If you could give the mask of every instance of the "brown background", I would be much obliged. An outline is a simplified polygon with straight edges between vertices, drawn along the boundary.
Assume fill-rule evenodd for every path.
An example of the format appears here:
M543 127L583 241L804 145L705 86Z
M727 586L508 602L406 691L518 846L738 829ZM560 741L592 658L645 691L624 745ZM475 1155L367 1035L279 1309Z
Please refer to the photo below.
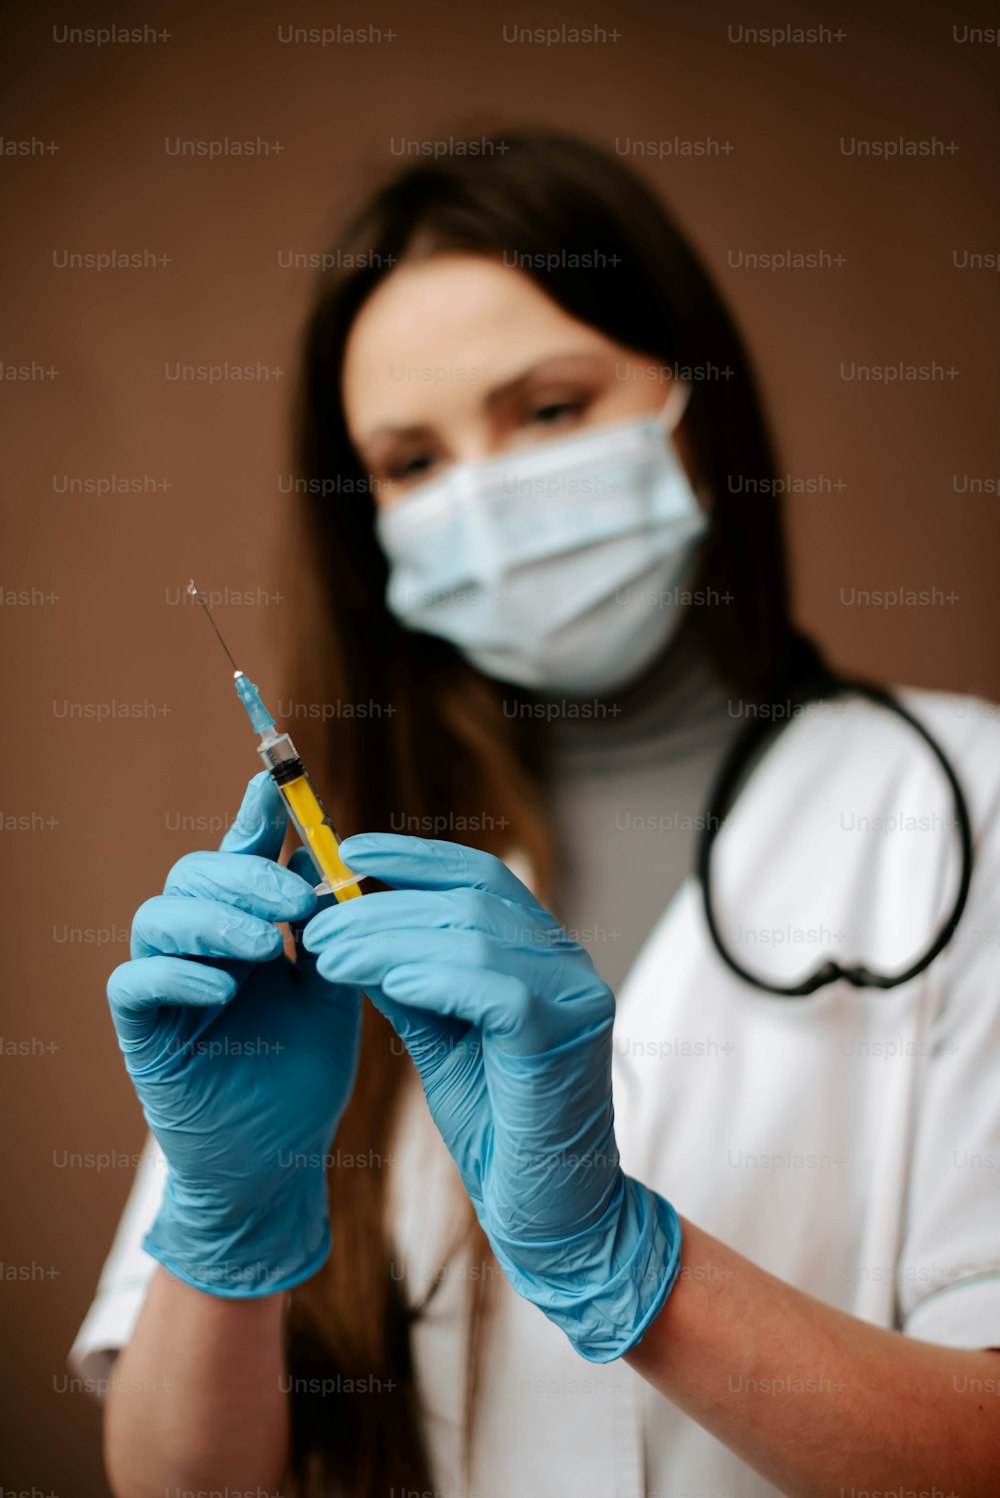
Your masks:
M254 676L279 697L277 642L295 619L295 597L274 598L273 554L285 511L278 476L287 472L286 419L296 334L314 276L277 266L280 252L321 250L343 200L392 163L394 139L440 139L469 124L553 123L614 141L712 137L735 147L718 157L636 161L664 190L722 281L755 352L788 472L843 485L788 502L799 612L841 664L897 681L1000 696L996 588L998 496L954 493L953 477L996 478L996 273L954 268L952 252L1000 250L995 199L997 48L955 42L951 24L996 24L995 8L917 4L839 9L843 41L773 48L731 42L729 26L832 22L826 6L754 7L752 17L717 3L521 7L256 4L7 8L4 138L55 141L58 152L0 159L5 214L2 360L56 367L57 378L0 384L7 516L1 584L36 600L2 605L8 764L3 799L5 1040L56 1048L0 1060L5 1121L3 1259L6 1276L29 1265L35 1278L2 1281L7 1432L3 1487L72 1495L103 1494L97 1406L57 1387L129 1186L130 1170L59 1165L65 1152L137 1151L145 1127L118 1054L102 991L108 970L126 957L130 913L185 850L217 842L218 831L192 832L190 818L227 819L257 758L204 624L180 598L187 577L259 599L223 605L219 616ZM395 39L363 46L282 45L276 27L339 23L393 28ZM605 44L549 47L506 43L503 26L597 23L622 33ZM280 141L280 156L211 160L168 156L165 139L228 137ZM957 378L888 388L841 379L840 362L954 366ZM167 380L168 364L225 362L280 367L281 379L209 386ZM167 29L164 43L101 46L57 42L53 27L114 22ZM842 155L840 139L903 137L957 143L945 156L889 161ZM843 267L775 273L733 268L733 254L787 249L845 256ZM57 268L54 255L147 249L170 258L166 267L102 272ZM840 589L903 587L958 595L951 603L881 609L844 606ZM116 475L170 487L108 496L56 492L64 480ZM135 719L68 718L65 704L153 704Z

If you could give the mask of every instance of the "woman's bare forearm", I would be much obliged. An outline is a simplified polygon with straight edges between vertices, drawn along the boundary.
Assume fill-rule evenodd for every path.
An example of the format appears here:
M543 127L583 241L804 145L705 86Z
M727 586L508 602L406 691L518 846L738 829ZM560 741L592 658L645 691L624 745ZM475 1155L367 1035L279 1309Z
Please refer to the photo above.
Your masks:
M991 1394L1000 1386L1000 1351L963 1349L926 1343L854 1318L777 1279L683 1218L683 1249L680 1278L660 1314L625 1359L657 1389L791 1498L842 1498L854 1491L952 1493L963 1498L995 1498L1000 1470L1000 1423Z
M280 1493L287 1465L289 1430L282 1331L283 1294L247 1299L226 1299L195 1290L158 1265L131 1339L115 1363L105 1408L105 1464L115 1498L161 1498L169 1488Z

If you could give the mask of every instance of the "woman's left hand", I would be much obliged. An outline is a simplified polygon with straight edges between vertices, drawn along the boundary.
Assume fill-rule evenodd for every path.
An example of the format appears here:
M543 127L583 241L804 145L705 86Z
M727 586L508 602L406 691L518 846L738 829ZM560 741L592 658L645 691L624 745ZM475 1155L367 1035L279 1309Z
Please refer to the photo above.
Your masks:
M318 956L318 973L330 983L359 985L398 1031L419 1071L432 1115L452 1155L496 1256L515 1289L542 1309L592 1362L610 1362L637 1343L673 1288L680 1262L680 1224L671 1204L621 1171L615 1138L611 1086L613 996L582 947L561 928L499 858L457 844L390 834L363 834L345 840L340 851L349 868L393 886L393 890L338 904L311 919L304 933L304 946Z

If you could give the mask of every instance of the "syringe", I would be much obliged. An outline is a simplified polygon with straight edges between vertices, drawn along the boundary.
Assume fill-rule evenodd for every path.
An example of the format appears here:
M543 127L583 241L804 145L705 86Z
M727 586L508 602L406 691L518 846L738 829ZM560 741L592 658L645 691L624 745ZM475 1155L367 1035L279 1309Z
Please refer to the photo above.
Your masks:
M262 702L256 686L237 665L216 624L206 599L191 579L186 590L201 604L221 645L234 669L234 685L254 729L261 736L257 751L284 800L291 820L322 880L314 889L318 895L332 894L340 902L362 895L359 882L367 876L355 876L339 855L339 838L288 734L278 732L274 720Z

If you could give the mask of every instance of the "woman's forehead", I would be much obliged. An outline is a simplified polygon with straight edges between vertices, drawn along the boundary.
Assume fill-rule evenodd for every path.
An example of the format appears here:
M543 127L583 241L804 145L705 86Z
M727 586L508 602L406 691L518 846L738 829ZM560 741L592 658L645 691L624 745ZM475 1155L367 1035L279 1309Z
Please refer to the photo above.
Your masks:
M495 260L471 255L443 255L398 267L375 290L358 313L346 344L341 393L348 425L356 440L364 441L383 426L404 427L433 423L461 393L479 401L544 360L593 356L614 349L602 333L573 318L526 275Z

